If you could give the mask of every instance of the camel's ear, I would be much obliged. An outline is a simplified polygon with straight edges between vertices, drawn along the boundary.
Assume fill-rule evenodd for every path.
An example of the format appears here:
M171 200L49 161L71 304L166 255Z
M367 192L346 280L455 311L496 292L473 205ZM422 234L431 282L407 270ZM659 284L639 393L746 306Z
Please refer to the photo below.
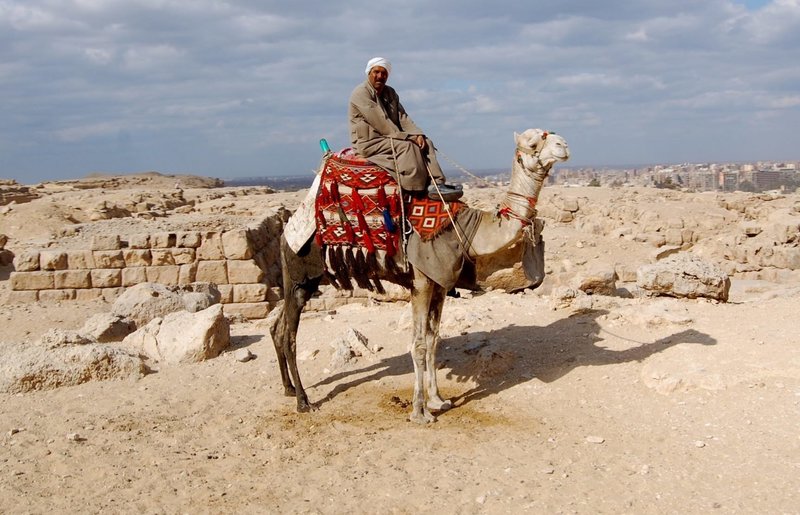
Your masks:
M519 141L520 136L515 130L514 133L514 139L515 143L518 143Z

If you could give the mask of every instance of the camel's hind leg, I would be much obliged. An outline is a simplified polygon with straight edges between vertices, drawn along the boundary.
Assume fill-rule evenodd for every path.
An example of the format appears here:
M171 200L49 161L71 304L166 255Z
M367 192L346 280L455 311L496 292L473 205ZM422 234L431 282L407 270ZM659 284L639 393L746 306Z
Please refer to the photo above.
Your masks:
M298 412L308 412L314 408L309 402L301 380L297 366L296 353L296 339L301 313L306 303L317 288L319 280L315 280L313 284L295 285L285 297L283 317L285 325L285 332L283 340L283 352L294 386Z
M434 285L430 306L428 318L427 348L426 357L426 372L428 399L427 404L428 408L439 411L447 410L452 408L452 401L441 399L438 389L436 359L437 350L440 339L439 332L442 313L446 295L446 291L438 285Z
M429 340L428 334L429 330L429 312L435 285L430 279L415 269L413 285L411 293L411 301L413 325L413 337L410 351L413 360L415 377L412 404L412 412L410 416L411 421L419 423L429 423L435 421L435 417L431 414L425 401L426 377L426 362Z

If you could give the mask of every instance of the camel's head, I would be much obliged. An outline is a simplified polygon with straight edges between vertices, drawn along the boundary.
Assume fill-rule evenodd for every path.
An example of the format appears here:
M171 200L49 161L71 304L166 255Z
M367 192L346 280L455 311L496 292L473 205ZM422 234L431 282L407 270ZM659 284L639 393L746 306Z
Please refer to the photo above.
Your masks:
M567 143L563 137L552 132L548 132L541 129L528 129L520 134L514 133L515 142L517 147L519 158L523 161L525 168L532 169L525 161L529 159L533 160L532 164L536 164L537 159L543 167L548 168L558 161L566 161L569 157L569 149Z

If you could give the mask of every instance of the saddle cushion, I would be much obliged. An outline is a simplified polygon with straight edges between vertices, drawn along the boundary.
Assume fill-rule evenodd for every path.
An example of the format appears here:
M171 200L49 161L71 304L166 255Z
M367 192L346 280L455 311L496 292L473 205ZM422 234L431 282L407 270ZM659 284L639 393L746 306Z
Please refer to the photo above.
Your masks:
M465 204L459 201L449 203L445 203L437 200L432 200L426 197L414 196L408 204L407 218L415 230L423 241L428 241L436 237L444 230L450 226L456 215ZM446 212L449 207L450 213Z
M321 175L321 183L316 199L317 242L321 245L340 245L365 248L369 254L378 249L386 251L391 256L397 252L400 231L398 227L401 213L399 189L396 182L388 172L370 162L355 155L350 148L332 155L326 160Z

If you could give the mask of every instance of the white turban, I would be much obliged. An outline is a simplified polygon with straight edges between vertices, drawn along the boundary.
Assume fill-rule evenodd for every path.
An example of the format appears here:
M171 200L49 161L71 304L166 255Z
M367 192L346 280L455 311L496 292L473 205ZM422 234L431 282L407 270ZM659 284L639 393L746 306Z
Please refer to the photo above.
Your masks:
M386 59L382 57L374 57L368 61L367 66L365 70L365 74L369 74L372 68L377 67L375 66L380 66L386 69L388 74L391 74L391 63Z

